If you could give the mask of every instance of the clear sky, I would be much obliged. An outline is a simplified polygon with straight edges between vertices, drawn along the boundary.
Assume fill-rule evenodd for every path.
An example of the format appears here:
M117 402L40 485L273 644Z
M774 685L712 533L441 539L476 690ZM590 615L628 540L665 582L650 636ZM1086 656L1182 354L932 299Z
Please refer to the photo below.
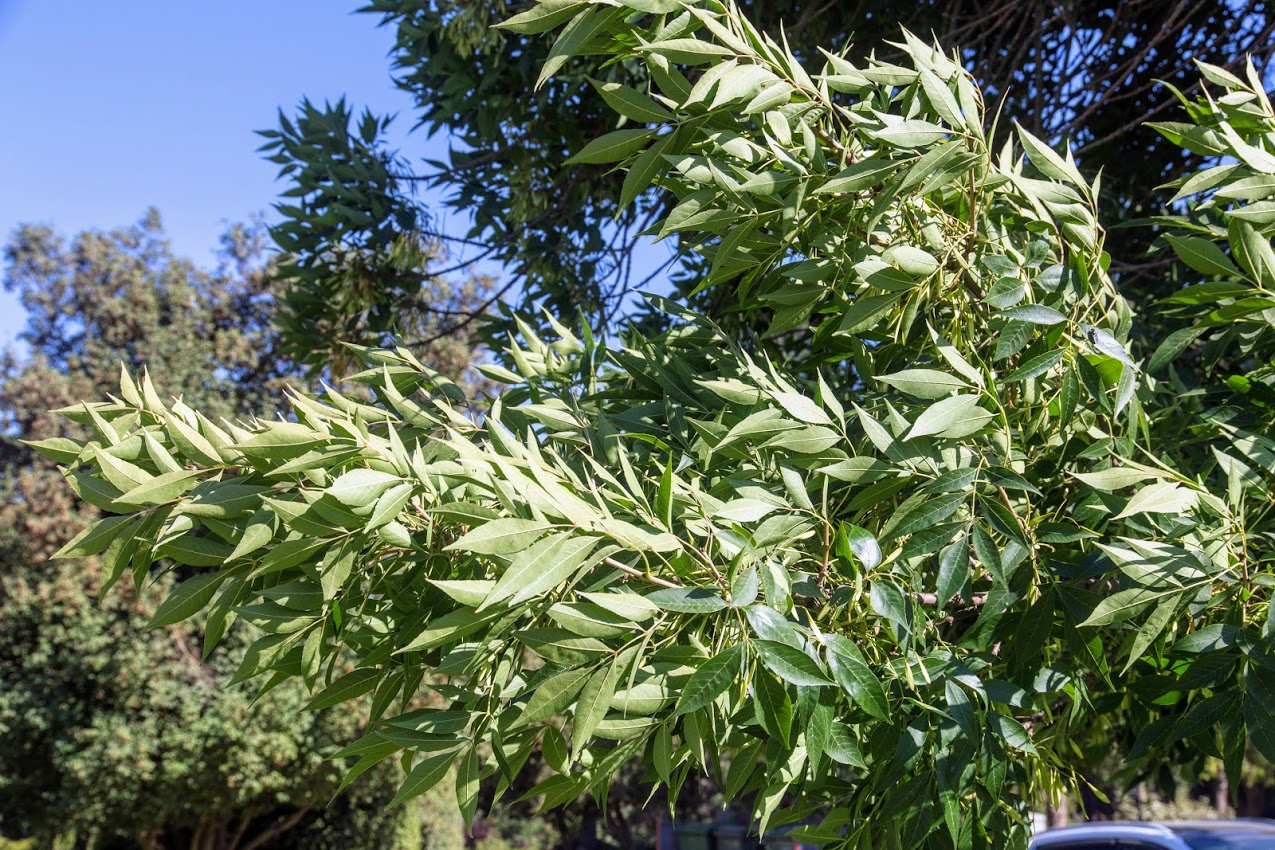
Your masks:
M290 112L303 95L319 101L346 95L353 104L385 113L400 112L399 133L410 129L409 99L392 86L386 55L393 43L393 31L377 27L374 16L353 13L359 0L220 0L214 3L157 0L0 0L0 219L0 232L6 237L19 222L50 223L66 236L87 228L106 229L135 222L149 205L160 209L175 250L200 262L208 261L224 223L267 211L276 194L275 166L259 158L254 130L273 127L279 106ZM23 321L13 296L0 293L0 347L12 342ZM443 141L426 148L417 139L412 154L438 156Z

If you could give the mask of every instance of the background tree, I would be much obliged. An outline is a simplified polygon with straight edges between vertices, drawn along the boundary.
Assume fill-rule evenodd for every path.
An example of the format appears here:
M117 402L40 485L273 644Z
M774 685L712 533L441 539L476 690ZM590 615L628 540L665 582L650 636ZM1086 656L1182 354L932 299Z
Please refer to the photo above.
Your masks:
M45 227L20 227L5 248L5 287L19 294L27 315L23 354L7 353L0 390L4 434L0 545L0 833L89 848L121 847L241 850L252 847L418 847L421 830L414 811L383 813L394 779L391 770L328 808L340 777L324 756L361 731L361 719L345 713L301 711L308 699L301 687L281 686L254 704L251 693L225 687L247 645L239 639L205 655L203 639L214 626L202 620L147 631L146 625L180 573L162 575L139 591L116 591L97 599L116 576L100 557L84 561L50 560L48 556L100 516L98 509L77 501L54 466L18 441L78 433L48 411L114 385L121 363L162 375L170 389L214 419L281 403L284 383L302 377L286 356L271 320L280 287L266 256L261 227L234 227L224 237L218 267L209 273L173 255L153 210L136 227L79 234L68 243Z
M501 290L544 303L559 316L583 310L597 330L634 305L626 296L634 289L691 291L703 272L693 251L683 250L674 234L669 249L645 247L637 235L667 211L668 194L649 191L632 204L619 173L606 164L566 163L567 156L618 124L606 90L620 84L642 88L648 83L641 62L604 63L599 56L573 55L539 86L539 70L550 57L550 41L540 32L516 33L491 27L529 4L462 0L375 0L363 8L398 33L393 60L396 81L417 103L415 130L449 138L449 160L420 162L410 149L392 153L378 138L383 123L365 115L358 135L345 130L351 118L343 104L323 111L305 103L295 122L285 120L271 140L285 171L298 175L293 194L313 193L315 173L356 180L325 192L321 203L281 206L289 221L276 231L284 248L303 258L291 296L310 310L337 311L380 329L429 309L405 310L414 283L403 286L402 270L442 241L472 259L498 259L510 273ZM1184 92L1194 86L1193 58L1237 69L1246 54L1269 56L1275 17L1261 0L1093 2L959 2L856 0L794 3L753 0L740 5L766 31L783 31L796 56L818 61L818 48L898 61L898 25L962 50L961 60L983 86L1005 136L1015 120L1048 143L1070 138L1086 175L1104 174L1106 221L1111 224L1155 214L1163 201L1152 189L1199 162L1199 156L1161 139L1143 125L1174 107L1163 79ZM1118 275L1137 297L1162 295L1163 266L1144 255L1152 236L1138 229L1113 231L1108 239ZM411 191L423 181L440 190L459 217L473 217L474 227L463 239L447 240ZM345 264L334 265L322 246L353 231L378 242L382 252L364 255L357 274L364 285L349 286ZM731 302L720 290L695 302L720 321ZM466 317L433 312L453 327L473 327ZM619 122L645 121L655 116L636 114Z
M428 229L429 214L413 197L414 178L406 176L407 163L385 148L379 136L389 122L365 112L356 123L344 100L320 109L306 100L294 120L280 115L280 130L263 132L267 141L262 148L292 184L277 207L284 220L270 230L282 253L275 271L286 282L275 317L286 353L311 367L342 370L348 353L341 343L385 345L394 337L428 351L439 369L457 375L469 368L482 326L505 290L493 291L493 281L480 275L454 275L469 264L446 267L448 251L439 234Z

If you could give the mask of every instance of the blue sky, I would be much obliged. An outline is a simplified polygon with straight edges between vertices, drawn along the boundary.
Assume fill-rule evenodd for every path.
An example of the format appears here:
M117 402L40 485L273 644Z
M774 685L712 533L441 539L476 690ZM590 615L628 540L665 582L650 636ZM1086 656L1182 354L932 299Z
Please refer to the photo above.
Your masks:
M49 223L66 235L88 228L106 229L135 222L149 205L160 209L176 251L199 262L208 262L224 224L268 209L276 194L275 166L259 158L255 130L273 126L278 107L290 111L303 95L318 100L342 96L380 112L400 112L399 133L410 128L409 100L392 86L386 54L393 44L393 31L376 27L375 17L352 13L359 0L222 0L213 4L149 0L0 0L0 184L0 229L5 237L21 222ZM0 293L0 346L12 343L23 322L13 296ZM424 147L418 137L410 150L414 156L438 156L445 140Z

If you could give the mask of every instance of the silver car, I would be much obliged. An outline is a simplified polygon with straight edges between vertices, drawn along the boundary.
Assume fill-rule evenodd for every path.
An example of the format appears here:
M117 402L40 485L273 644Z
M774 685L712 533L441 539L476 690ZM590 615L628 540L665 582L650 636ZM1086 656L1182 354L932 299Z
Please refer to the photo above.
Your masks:
M1038 835L1031 843L1029 850L1275 850L1275 820L1251 819L1168 822L1164 823L1130 822L1095 823L1054 829Z

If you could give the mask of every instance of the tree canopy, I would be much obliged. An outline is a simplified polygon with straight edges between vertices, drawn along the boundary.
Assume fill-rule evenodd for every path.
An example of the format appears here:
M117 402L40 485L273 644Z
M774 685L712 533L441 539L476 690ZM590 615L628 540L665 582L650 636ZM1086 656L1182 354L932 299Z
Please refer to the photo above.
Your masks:
M26 310L23 354L7 353L0 379L0 409L5 435L0 446L0 725L0 835L33 839L38 847L188 847L192 850L242 850L253 847L420 847L420 831L411 811L383 812L395 777L387 770L326 810L341 774L325 757L363 729L358 714L303 714L308 695L296 685L282 687L254 702L252 693L224 688L251 641L243 633L205 654L203 640L221 630L216 621L197 617L148 631L145 627L182 573L166 574L136 591L103 594L114 552L86 561L48 560L48 556L102 516L98 508L77 501L55 467L15 439L53 438L80 430L47 411L117 386L121 360L133 369L145 363L165 378L165 386L211 417L233 416L280 401L283 383L302 374L280 351L279 335L269 321L281 286L266 260L264 231L256 226L231 228L223 242L217 269L208 272L173 254L154 211L135 226L63 239L46 227L22 226L6 244L4 286L19 296Z
M413 134L402 151L392 151L383 139L384 120L365 114L354 129L353 113L343 102L325 110L308 103L267 136L290 185L276 237L299 261L288 299L300 315L325 318L316 325L288 324L284 334L302 351L324 352L326 327L335 320L348 340L370 344L376 332L424 320L442 328L474 329L473 319L419 297L417 268L451 269L481 258L500 261L508 274L500 290L543 303L562 317L582 310L596 332L615 327L616 316L632 310L634 290L694 291L704 271L702 259L673 236L654 249L639 235L668 212L671 197L657 188L629 198L621 174L604 163L567 162L567 157L617 123L609 92L651 84L644 63L585 54L570 57L550 79L535 85L552 43L544 35L490 27L529 4L459 0L375 0L363 8L397 33L393 59L396 83L415 100ZM900 62L899 25L962 50L959 58L988 94L990 111L1001 116L997 147L1016 121L1049 144L1069 137L1086 178L1104 172L1104 219L1108 224L1145 217L1161 211L1154 187L1199 164L1200 157L1157 136L1144 122L1164 119L1177 102L1159 80L1188 93L1197 82L1191 63L1198 58L1242 73L1244 54L1270 55L1275 18L1261 1L1160 2L1156 0L1057 3L846 0L799 3L750 0L740 6L766 32L782 33L798 59L819 62L821 47L860 62L870 56ZM1117 273L1158 297L1165 267L1144 254L1150 240L1142 229L1120 229L1109 237ZM444 195L451 217L474 222L463 238L450 237L414 191L424 183ZM725 289L694 298L696 308L721 321L732 302ZM421 161L419 135L446 136L449 157ZM635 127L652 116L620 118ZM327 249L339 243L339 262Z
M368 392L291 393L292 418L218 423L163 401L149 376L125 376L114 398L64 411L92 436L34 445L65 467L83 498L111 514L65 547L64 556L121 551L118 570L197 568L160 607L168 616L235 611L259 632L234 680L305 681L320 708L370 694L373 729L343 750L353 776L394 755L409 769L396 802L437 785L454 763L458 805L472 819L483 778L507 789L537 747L556 773L529 792L550 808L588 793L605 800L615 767L637 759L652 784L674 795L693 771L714 774L728 798L746 797L763 828L801 820L805 839L852 847L1021 847L1029 808L1082 781L1087 752L1117 748L1136 766L1214 754L1237 776L1247 742L1275 757L1275 656L1271 650L1271 350L1275 279L1275 116L1256 72L1198 65L1210 91L1181 101L1188 120L1154 126L1168 142L1215 162L1178 180L1177 215L1160 218L1173 294L1140 314L1176 328L1149 357L1139 318L1112 280L1099 215L1100 182L1025 128L997 132L978 86L956 57L903 31L896 59L852 59L833 48L804 58L717 0L543 0L501 25L519 34L554 33L537 85L583 58L635 69L643 85L599 84L623 124L573 151L569 165L618 165L627 202L656 186L672 198L650 225L700 257L691 293L722 294L733 325L677 299L650 298L666 327L598 336L551 313L520 320L499 362L479 367L506 388L479 419L464 413L464 393L405 349L356 349L366 368L348 379ZM426 687L448 704L415 710L409 702Z

